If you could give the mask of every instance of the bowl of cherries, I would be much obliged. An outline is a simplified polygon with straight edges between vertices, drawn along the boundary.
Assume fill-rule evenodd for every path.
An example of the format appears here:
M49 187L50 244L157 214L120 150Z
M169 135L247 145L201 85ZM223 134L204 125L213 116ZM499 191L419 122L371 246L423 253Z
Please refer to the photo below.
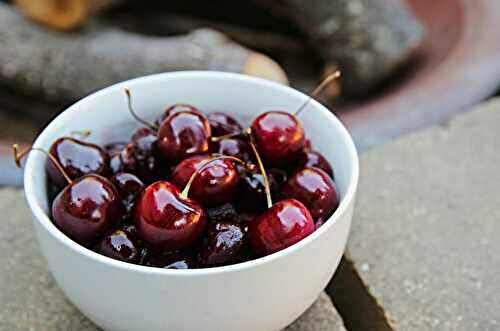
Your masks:
M351 137L336 117L319 103L291 88L256 78L220 72L176 72L143 77L109 87L83 99L62 113L45 128L29 150L15 150L16 162L26 157L24 184L40 246L54 277L69 299L96 324L107 330L278 330L289 324L310 306L332 277L343 253L350 227L358 179L358 158Z

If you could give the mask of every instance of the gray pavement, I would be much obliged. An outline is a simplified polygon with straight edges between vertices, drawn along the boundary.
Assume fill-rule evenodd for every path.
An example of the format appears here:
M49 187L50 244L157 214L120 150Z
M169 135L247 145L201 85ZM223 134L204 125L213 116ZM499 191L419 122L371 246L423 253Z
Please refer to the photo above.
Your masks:
M476 330L487 331L500 330L500 99L497 99L453 120L445 126L422 131L371 151L362 157L359 195L348 250L348 254L371 293L382 307L396 330L414 331L437 330Z

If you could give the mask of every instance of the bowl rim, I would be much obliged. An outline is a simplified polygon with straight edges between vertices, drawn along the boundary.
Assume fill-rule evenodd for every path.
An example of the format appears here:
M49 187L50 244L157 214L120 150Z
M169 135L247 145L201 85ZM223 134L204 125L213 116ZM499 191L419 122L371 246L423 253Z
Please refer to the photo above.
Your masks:
M113 259L95 252L77 243L71 239L55 226L50 218L44 211L36 197L35 190L37 183L36 170L40 167L41 159L33 154L28 155L25 166L24 179L24 187L26 199L33 215L36 220L47 232L64 246L83 256L96 262L105 264L117 268L138 273L190 277L242 271L271 263L276 260L281 259L296 252L305 246L310 244L332 228L333 224L343 215L354 202L359 176L359 162L356 147L348 131L336 116L323 105L312 98L311 105L330 119L331 123L341 135L343 144L347 145L348 155L353 165L346 193L333 215L320 227L310 235L298 242L282 250L269 255L252 260L224 266L180 270L157 268L133 264ZM49 123L36 138L33 146L38 148L47 133L52 130L57 123L79 111L82 104L89 102L93 99L119 88L147 81L156 80L160 81L165 78L174 79L178 78L182 79L197 78L201 76L214 79L228 79L236 82L247 81L260 87L278 89L284 92L306 100L309 96L293 88L263 79L242 74L212 71L181 71L177 72L169 72L143 76L115 84L100 90L83 98L66 109L53 119Z

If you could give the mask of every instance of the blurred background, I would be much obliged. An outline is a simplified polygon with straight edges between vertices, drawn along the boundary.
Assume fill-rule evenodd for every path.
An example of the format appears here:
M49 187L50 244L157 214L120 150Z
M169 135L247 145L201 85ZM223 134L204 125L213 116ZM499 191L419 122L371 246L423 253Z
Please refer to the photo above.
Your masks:
M405 133L433 125L445 123L453 115L497 93L500 83L500 2L484 0L315 0L311 1L287 0L270 1L260 0L237 1L217 0L206 2L195 1L69 0L0 0L0 185L20 185L21 172L15 168L11 158L10 146L12 142L30 143L51 118L82 97L113 83L142 75L175 70L218 70L242 73L266 78L309 92L327 75L337 69L342 71L342 79L329 86L319 98L337 114L350 130L360 151L391 140Z

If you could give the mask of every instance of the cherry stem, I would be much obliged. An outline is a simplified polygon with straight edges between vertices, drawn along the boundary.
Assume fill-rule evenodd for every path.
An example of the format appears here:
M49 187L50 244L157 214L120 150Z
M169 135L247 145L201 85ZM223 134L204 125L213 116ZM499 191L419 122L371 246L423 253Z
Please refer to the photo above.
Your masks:
M80 136L82 138L86 138L88 137L93 133L89 130L75 130L70 132L70 136Z
M264 180L264 185L268 208L271 208L273 204L272 199L269 180L268 177L267 173L265 169L264 164L256 147L255 140L253 136L252 132L250 128L246 128L245 132L249 138L250 145L252 149Z
M134 118L135 119L142 124L155 131L159 128L155 125L139 117L135 111L132 104L132 96L131 91L127 88L125 88L125 93L127 97L128 104L128 108L130 113Z
M243 131L241 132L235 132L220 136L215 137L211 137L211 141L214 142L218 142L224 139L226 139L235 137L243 135L245 132Z
M298 116L303 109L310 103L313 98L318 96L324 89L326 87L332 82L336 80L341 77L341 72L340 70L336 70L325 78L310 94L310 95L302 105L298 108L294 114L296 116Z
M63 176L70 186L73 182L59 162L53 155L42 149L34 147L29 147L21 151L19 151L19 145L15 144L12 146L14 158L17 167L21 169L21 161L28 153L32 151L36 151L40 152L44 154L52 161L54 165Z
M197 170L191 176L188 182L185 187L181 193L181 197L186 198L188 198L189 191L192 185L192 184L197 176L199 174L209 165L214 162L218 160L228 159L229 160L235 161L242 164L246 166L246 163L242 160L238 158L231 156L222 155L209 159L211 160L208 160Z

